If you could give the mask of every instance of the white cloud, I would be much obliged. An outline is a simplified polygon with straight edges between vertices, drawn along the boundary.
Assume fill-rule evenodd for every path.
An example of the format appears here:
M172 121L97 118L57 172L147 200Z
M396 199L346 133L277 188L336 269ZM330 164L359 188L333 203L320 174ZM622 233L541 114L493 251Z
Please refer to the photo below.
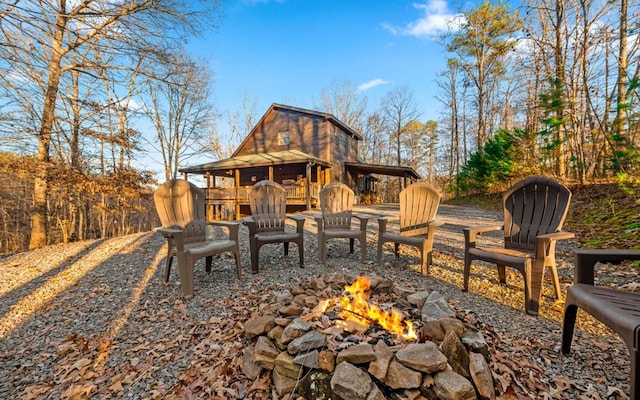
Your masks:
M377 86L382 85L390 83L384 79L378 78L362 84L357 87L357 92L362 92L370 89Z
M452 13L448 11L447 2L444 0L428 0L423 4L414 2L413 7L423 13L421 17L414 21L409 23L404 27L395 27L388 24L383 24L382 27L395 35L406 35L420 37L433 38L446 32L458 30L464 20L464 15L460 13Z

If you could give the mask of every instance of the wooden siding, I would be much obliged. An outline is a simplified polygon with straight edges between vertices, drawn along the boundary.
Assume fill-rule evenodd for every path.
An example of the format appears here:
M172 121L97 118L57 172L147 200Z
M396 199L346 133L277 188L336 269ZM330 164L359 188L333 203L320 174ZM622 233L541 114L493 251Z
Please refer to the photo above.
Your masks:
M327 159L329 146L328 139L328 134L332 125L328 120L322 117L299 113L288 110L275 109L266 116L260 125L256 127L251 137L244 143L242 148L237 151L236 155L242 155L266 153L295 149L322 159ZM279 132L289 132L289 144L281 142Z

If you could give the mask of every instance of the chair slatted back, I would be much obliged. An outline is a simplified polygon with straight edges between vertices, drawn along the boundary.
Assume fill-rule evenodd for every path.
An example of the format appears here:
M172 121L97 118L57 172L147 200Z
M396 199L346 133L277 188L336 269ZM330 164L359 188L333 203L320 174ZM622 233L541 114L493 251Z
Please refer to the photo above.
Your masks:
M284 188L275 182L268 180L264 180L254 184L249 194L249 199L251 214L256 224L257 232L278 231L284 231L285 227L286 211L286 192Z
M434 220L440 203L440 193L431 185L425 182L417 182L407 187L400 192L400 234L404 236L414 236L428 233L428 224Z
M505 248L525 250L535 250L535 238L539 235L561 231L564 222L567 215L572 194L568 188L552 179L540 176L534 176L525 179L515 184L503 194L504 214L504 228Z
M353 206L355 198L355 194L347 185L340 183L331 183L323 188L320 193L320 204L322 211L324 223L324 229L328 230L337 229L350 229L353 211Z
M205 220L205 199L204 192L195 185L182 179L173 179L161 184L154 193L154 201L157 212L163 227L176 227L183 228L192 221L197 220Z

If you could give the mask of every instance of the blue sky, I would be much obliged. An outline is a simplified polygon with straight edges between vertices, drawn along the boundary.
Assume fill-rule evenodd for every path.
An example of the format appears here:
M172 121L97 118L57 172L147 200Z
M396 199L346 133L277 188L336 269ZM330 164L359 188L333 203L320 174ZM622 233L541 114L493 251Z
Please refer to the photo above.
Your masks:
M458 8L443 0L410 1L398 0L355 1L351 0L227 0L217 29L207 32L204 38L193 41L188 47L193 53L209 62L214 78L214 102L218 110L224 113L228 110L242 111L242 101L246 94L257 101L258 118L262 116L272 102L313 109L314 102L319 103L322 89L329 89L333 82L348 82L359 87L367 98L369 113L379 107L381 97L391 89L403 85L410 87L422 112L422 120L438 119L440 105L435 98L437 92L435 80L445 66L446 54L436 38L445 28L445 21L456 14ZM224 135L224 126L219 126L219 134Z

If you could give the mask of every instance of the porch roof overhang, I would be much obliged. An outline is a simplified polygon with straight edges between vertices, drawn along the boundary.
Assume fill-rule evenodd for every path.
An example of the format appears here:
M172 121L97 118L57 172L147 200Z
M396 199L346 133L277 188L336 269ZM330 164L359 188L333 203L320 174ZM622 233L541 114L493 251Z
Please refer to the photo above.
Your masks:
M354 175L359 174L376 174L392 176L409 177L418 180L422 177L412 168L410 167L395 166L375 164L371 164L352 162L344 162L345 169Z
M230 170L273 166L291 164L309 163L326 167L331 167L330 163L324 160L305 153L298 150L288 150L276 152L242 155L230 158L187 167L179 169L179 172L186 173L204 174L208 172L214 175L218 175L222 176L227 175L226 171Z

